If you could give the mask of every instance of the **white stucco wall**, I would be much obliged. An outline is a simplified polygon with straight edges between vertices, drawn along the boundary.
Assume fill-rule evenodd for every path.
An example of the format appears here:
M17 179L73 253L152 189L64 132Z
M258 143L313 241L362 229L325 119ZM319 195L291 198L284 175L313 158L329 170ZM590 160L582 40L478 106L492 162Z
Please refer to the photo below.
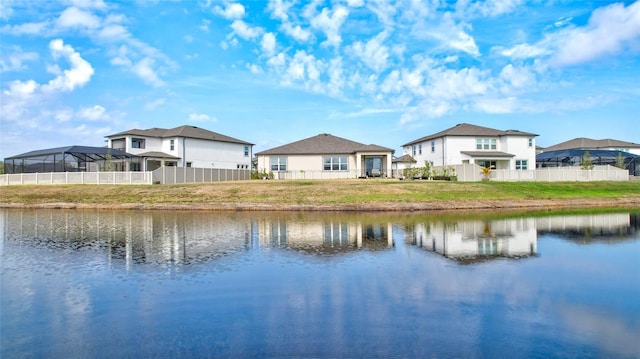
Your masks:
M204 168L237 169L239 165L246 166L246 169L251 169L251 161L252 155L250 146L248 155L244 156L244 150L245 144L203 140L190 138L181 138L176 140L176 153L162 151L184 159L179 162L179 166L184 166L186 162L191 162L191 167ZM165 144L168 151L169 147L169 140L165 138Z

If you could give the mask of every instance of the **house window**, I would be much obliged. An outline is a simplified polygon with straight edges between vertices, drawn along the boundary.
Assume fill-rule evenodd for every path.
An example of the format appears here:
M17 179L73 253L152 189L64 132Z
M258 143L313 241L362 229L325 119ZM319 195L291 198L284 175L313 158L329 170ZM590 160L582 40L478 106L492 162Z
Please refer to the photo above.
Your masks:
M249 156L249 146L244 146L244 156L247 157Z
M527 170L528 168L528 161L526 160L516 160L516 170Z
M496 150L497 148L497 143L496 139L484 138L477 138L476 143L476 149L479 150Z
M287 171L287 158L285 157L271 157L270 159L271 167L271 171Z
M481 160L476 162L480 167L487 167L491 169L496 169L496 161L487 161Z
M422 144L419 144L419 154L422 155Z
M172 140L174 139L170 140L170 150L173 151L174 151L175 146L174 145L174 140Z
M416 147L414 144L412 147L412 155L415 156L416 156Z
M111 148L120 150L125 151L126 151L126 139L119 139L115 140L112 140L111 143Z
M431 141L431 152L435 152L435 141Z
M529 147L533 147L533 138L531 137L529 138L528 139L528 145Z
M191 166L192 168L192 162L186 162L186 167L190 168Z
M324 157L323 160L323 170L326 171L347 171L348 169L347 161L347 157Z
M141 164L139 163L130 163L130 171L141 171Z
M136 138L132 138L131 143L131 147L133 148L144 149L145 147L145 141L144 139Z

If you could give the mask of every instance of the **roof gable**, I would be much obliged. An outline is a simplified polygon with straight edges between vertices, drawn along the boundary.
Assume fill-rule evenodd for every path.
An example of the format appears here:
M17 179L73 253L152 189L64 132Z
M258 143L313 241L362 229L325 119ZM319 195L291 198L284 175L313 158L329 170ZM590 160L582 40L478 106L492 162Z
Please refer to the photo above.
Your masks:
M420 138L402 145L407 146L427 141L438 138L449 136L462 136L483 137L518 136L525 136L529 137L533 136L537 136L536 134L514 130L508 130L504 131L481 126L474 125L466 123L461 123L440 132Z
M148 130L133 129L107 136L109 138L130 135L157 138L164 138L179 137L199 139L244 144L251 144L251 143L244 141L218 133L194 126L184 125L170 129L156 128L146 129Z
M298 155L321 154L352 154L358 152L393 152L393 150L388 148L376 145L367 145L354 141L331 135L331 134L324 133L315 136L294 142L280 146L257 153L256 155Z

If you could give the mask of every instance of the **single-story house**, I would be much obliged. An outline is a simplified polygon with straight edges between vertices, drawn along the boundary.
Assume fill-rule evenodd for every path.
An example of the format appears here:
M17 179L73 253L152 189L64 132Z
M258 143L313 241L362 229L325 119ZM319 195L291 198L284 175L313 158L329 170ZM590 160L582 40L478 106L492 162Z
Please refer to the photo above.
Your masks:
M253 144L248 142L194 126L183 125L172 129L154 128L144 130L133 129L106 136L109 148L121 150L142 157L139 165L132 164L131 170L152 171L163 166L210 168L227 169L251 169L251 161Z
M418 138L402 145L404 155L411 155L420 165L429 160L433 166L449 166L463 164L476 164L481 167L509 170L535 170L536 150L535 140L538 135L532 133L515 130L499 130L470 124L462 123L437 133Z
M411 155L407 154L397 158L393 158L392 161L393 170L398 176L402 176L404 169L409 168L415 167L417 163L417 162Z
M324 133L315 136L280 146L257 153L257 171L263 173L273 173L274 178L284 179L315 178L319 179L369 177L391 177L393 149L373 144L368 145L329 134Z

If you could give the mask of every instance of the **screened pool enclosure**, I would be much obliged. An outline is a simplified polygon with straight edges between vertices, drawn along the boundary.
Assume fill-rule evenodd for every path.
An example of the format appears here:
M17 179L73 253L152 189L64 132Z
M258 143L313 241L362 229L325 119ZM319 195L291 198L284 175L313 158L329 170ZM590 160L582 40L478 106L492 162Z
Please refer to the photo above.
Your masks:
M590 162L594 165L607 165L616 166L620 161L628 171L630 175L640 176L640 156L625 151L603 150L593 150L569 149L567 150L561 150L545 152L541 153L536 156L536 164L537 168L574 166L581 166L586 159L584 155L588 152Z
M31 173L60 172L88 172L111 171L140 171L140 161L139 157L120 150L103 147L77 146L63 147L39 150L29 152L4 159L4 169L6 174Z

